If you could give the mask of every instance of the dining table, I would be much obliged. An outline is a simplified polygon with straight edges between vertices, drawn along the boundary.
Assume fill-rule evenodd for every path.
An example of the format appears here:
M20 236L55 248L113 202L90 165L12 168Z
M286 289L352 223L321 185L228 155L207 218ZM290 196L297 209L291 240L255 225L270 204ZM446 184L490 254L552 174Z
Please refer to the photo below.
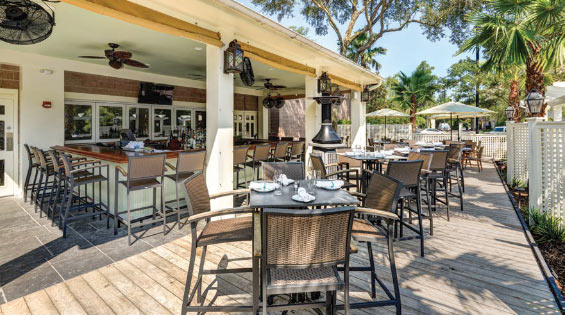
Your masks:
M392 161L406 160L407 156L402 155L396 151L392 150L393 151L379 151L373 152L359 151L345 152L337 153L338 155L352 159L357 160L361 162L361 192L365 192L365 186L367 179L365 169L368 169L370 165L375 164L375 170L382 173L382 165L388 161L394 160Z
M288 186L281 185L280 194L275 193L275 191L267 192L262 192L251 190L249 198L249 207L254 209L253 216L253 256L252 260L253 268L253 274L252 278L253 284L253 307L254 313L259 308L260 284L260 276L259 269L262 252L261 239L261 214L263 209L270 208L292 208L296 209L305 208L319 208L341 206L355 206L360 205L360 201L344 189L334 189L330 190L321 188L317 188L314 184L314 190L311 192L316 199L309 202L302 202L293 200L292 196L297 194L293 184L286 185ZM299 180L299 187L306 187L306 180ZM268 302L264 299L263 303Z

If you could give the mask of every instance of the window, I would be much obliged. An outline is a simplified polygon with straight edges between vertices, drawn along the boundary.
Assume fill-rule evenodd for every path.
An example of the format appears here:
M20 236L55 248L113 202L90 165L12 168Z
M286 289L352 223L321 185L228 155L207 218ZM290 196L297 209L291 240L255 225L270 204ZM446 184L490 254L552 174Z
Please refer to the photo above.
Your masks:
M97 105L98 115L98 134L97 141L106 141L119 140L120 136L120 132L123 127L123 114L124 106L120 105Z
M167 138L170 134L172 127L172 122L171 118L172 114L172 111L170 107L165 108L153 106L153 139L160 139Z
M128 106L128 124L129 128L137 139L145 139L150 137L150 107Z
M188 130L192 130L192 110L190 109L177 109L179 108L175 109L175 123L177 128L184 128Z
M64 138L66 142L80 142L93 141L93 104L66 103L64 109L64 131L65 133Z
M195 112L195 120L196 118L195 125L195 129L198 130L205 130L206 128L206 113L205 111L197 110Z

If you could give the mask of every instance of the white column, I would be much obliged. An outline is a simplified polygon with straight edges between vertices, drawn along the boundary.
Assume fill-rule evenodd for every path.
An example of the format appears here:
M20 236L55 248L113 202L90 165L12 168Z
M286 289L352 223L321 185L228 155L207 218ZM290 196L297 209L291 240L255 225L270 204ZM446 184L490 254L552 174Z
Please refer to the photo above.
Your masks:
M365 117L366 113L366 103L361 101L360 92L356 91L352 91L351 96L351 147L355 147L357 145L364 147L366 146L366 121Z
M261 131L259 135L260 139L268 139L269 135L269 109L268 109L263 106L263 102L265 98L264 96L260 96L258 100L258 110L259 116L258 121L260 122L261 126Z
M540 136L536 127L537 123L543 121L543 118L539 117L531 117L526 119L528 124L529 142L527 166L528 170L529 190L529 209L537 209L542 210L541 207L542 203L541 196L542 182L541 155Z
M206 181L210 194L233 190L233 138L234 134L233 127L234 93L233 74L225 74L223 71L223 48L219 48L211 45L207 45L206 50L206 107L207 111L206 118L206 144L207 148ZM233 200L231 196L213 199L211 206L213 210L233 207Z
M507 173L507 178L506 180L509 185L514 177L514 164L515 160L513 142L514 134L513 121L506 121L506 141L507 163L506 167Z
M563 107L561 106L557 106L553 108L553 121L562 121L562 113Z
M317 96L317 78L315 77L305 76L305 143L307 146L305 157L306 166L307 170L310 162L310 155L312 152L312 140L313 138L321 128L321 105L317 104L317 102L310 98Z

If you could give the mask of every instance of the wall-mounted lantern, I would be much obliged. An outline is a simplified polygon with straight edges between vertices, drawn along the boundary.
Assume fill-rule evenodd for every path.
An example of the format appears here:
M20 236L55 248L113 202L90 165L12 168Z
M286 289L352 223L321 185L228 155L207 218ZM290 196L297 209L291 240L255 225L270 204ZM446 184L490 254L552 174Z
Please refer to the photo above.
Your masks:
M244 65L243 64L244 57L244 53L236 39L229 43L229 47L224 51L224 73L242 73Z
M526 98L526 102L528 106L529 110L531 116L537 116L541 111L544 101L544 96L535 88L530 91Z
M331 80L327 74L326 72L323 72L321 76L318 79L318 93L320 93L323 95L331 95L332 91L332 87Z

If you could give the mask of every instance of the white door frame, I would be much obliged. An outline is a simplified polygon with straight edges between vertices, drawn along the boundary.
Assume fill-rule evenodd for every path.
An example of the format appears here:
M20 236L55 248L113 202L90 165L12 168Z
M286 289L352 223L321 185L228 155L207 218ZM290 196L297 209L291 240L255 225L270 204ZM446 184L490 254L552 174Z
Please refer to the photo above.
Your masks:
M15 187L14 188L14 196L22 196L22 180L19 175L20 173L20 169L23 169L23 158L25 157L20 157L19 152L20 143L19 142L19 89L4 89L0 88L0 98L10 99L14 101L13 114L13 125L14 123L13 132L13 148L14 160L15 162L13 171Z

